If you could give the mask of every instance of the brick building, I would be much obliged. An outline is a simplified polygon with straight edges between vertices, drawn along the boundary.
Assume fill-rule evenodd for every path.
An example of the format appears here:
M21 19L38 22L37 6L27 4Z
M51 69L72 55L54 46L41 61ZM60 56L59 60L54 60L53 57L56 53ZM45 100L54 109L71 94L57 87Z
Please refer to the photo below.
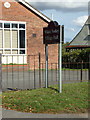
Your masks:
M10 55L14 55L13 62L13 63L17 63L17 56L21 56L19 60L19 63L22 63L22 56L24 56L24 62L27 63L27 55L38 55L39 52L41 55L41 62L45 63L45 46L43 43L43 27L47 27L49 22L51 21L49 18L37 10L28 3L23 0L17 0L19 1L13 0L0 0L0 53L4 56L2 62L7 64L5 56L7 55L9 60L8 59L8 63L12 63L12 61ZM54 44L56 45L49 45L48 49L49 57L49 63L56 63L58 60L58 45ZM33 61L33 58L30 59Z

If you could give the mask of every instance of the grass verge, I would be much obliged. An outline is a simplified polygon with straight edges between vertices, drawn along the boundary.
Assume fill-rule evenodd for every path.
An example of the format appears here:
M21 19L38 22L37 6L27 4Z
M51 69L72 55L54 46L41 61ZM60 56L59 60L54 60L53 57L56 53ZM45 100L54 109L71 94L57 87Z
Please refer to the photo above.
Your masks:
M21 90L15 91L3 92L2 97L2 106L7 109L11 109L24 112L41 113L83 113L87 112L88 106L88 83L84 82L82 83L65 84L64 83L62 87L62 91L61 95L58 91L58 87L56 86L52 86L53 89L49 88L42 88L29 91L28 90L24 91L19 91Z

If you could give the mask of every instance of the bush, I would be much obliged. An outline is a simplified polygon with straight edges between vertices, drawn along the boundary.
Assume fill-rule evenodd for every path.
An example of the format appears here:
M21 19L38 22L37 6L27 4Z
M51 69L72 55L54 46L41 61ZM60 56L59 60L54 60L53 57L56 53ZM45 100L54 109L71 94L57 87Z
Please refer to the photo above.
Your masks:
M64 46L62 50L62 59L63 63L67 63L65 64L63 64L63 68L76 68L74 69L79 68L81 68L81 62L85 62L83 64L83 68L88 68L89 63L88 62L89 60L90 48L88 48L81 50L77 49L79 50L71 50L68 52L66 52L65 48L65 44L62 46ZM78 65L78 66L77 68L77 63L80 62ZM67 64L69 63L72 65ZM85 63L86 62L88 63Z
M89 60L90 48L86 48L88 49L78 50L70 50L69 52L63 51L62 52L62 56L63 62L83 62L81 61L86 62L90 61Z

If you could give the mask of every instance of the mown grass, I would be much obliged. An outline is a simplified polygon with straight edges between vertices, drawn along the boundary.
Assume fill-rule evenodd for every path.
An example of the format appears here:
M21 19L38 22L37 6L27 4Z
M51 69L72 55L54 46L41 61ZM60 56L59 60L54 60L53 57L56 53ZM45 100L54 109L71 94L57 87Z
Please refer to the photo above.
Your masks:
M11 109L24 112L41 113L83 113L87 112L88 106L88 83L84 82L82 83L65 84L64 83L62 87L62 91L61 95L58 91L58 87L56 86L52 86L53 89L49 88L42 88L29 91L28 90L24 91L19 91L21 90L15 91L3 92L2 97L2 106L7 109Z
M75 71L80 71L81 69L72 69L66 68L62 68L62 70L66 70ZM84 71L88 71L88 69L82 69Z

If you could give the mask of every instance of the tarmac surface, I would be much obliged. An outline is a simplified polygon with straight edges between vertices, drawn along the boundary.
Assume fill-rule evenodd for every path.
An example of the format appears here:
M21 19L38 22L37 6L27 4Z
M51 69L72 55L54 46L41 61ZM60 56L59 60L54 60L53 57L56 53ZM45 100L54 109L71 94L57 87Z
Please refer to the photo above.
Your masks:
M41 75L39 77L39 71L26 71L22 72L2 72L2 84L3 90L8 89L6 88L11 88L26 89L30 89L39 88L40 82L41 81L41 86L44 87L45 87L45 71L41 71ZM81 72L76 70L77 71L62 71L62 83L67 83L78 82L82 81L80 79ZM48 83L49 85L58 84L58 71L55 70L51 71L49 69L48 74ZM87 81L88 81L88 71L83 71L82 77L84 82ZM41 77L41 80L40 79Z
M38 113L40 114L36 113L29 113L19 112L12 110L7 110L3 108L2 109L2 115L1 113L2 117L1 115L0 117L5 118L88 118L88 113L74 114L64 114L66 113L60 114L42 114Z

